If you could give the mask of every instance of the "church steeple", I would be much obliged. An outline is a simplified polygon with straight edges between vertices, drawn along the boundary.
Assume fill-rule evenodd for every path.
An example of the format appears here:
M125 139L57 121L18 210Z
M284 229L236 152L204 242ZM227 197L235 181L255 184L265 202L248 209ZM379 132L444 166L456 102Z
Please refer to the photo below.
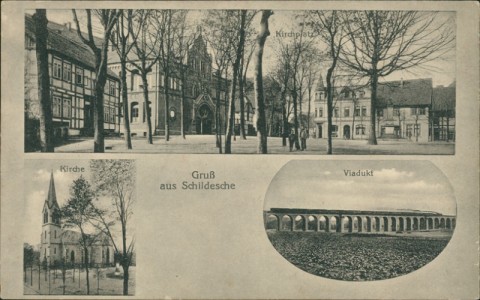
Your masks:
M53 172L51 172L50 182L49 186L48 195L46 200L48 208L53 208L51 207L59 208L59 206L56 198L56 194L54 181Z

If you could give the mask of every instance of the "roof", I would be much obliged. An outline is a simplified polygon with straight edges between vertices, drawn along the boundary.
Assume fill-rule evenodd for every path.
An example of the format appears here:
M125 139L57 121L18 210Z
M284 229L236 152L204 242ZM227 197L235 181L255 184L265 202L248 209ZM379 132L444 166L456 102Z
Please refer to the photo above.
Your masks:
M95 71L95 56L92 50L86 45L82 41L75 30L63 25L49 21L47 26L48 30L48 41L47 46L50 51L55 52L72 60L76 63ZM33 19L31 15L25 13L25 35L35 40L35 27ZM97 37L93 37L97 46L101 46L103 40ZM115 78L119 78L115 73L108 69L108 75ZM83 33L85 37L88 34Z
M455 85L451 85L447 87L440 86L442 87L435 87L433 90L433 103L432 107L433 111L437 111L454 110L456 103L456 90Z
M70 230L63 230L62 234L61 235L62 242L65 244L78 244L81 238L81 233L76 231ZM110 246L111 242L107 235L103 233L98 234L100 235L95 236L95 241L92 245L105 245ZM88 237L93 237L93 235L87 234Z
M55 185L54 182L53 173L51 173L49 188L47 197L46 201L48 208L53 208L51 207L59 208L59 206L56 197Z
M431 103L432 91L432 81L431 77L426 79L418 79L394 81L379 83L377 87L377 106L382 107L395 105L398 106L413 106L428 105Z
M298 214L325 214L348 215L383 215L406 216L445 216L440 213L431 211L409 210L393 210L389 211L379 210L347 210L325 209L315 209L293 208L271 208L270 211L265 211L272 213L282 213L289 214L287 213Z

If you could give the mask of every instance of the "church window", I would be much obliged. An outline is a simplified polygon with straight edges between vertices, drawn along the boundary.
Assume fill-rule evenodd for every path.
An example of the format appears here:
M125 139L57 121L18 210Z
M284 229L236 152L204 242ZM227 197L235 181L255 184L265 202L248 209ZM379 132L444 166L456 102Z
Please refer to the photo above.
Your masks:
M48 223L48 213L46 210L44 213L44 223Z

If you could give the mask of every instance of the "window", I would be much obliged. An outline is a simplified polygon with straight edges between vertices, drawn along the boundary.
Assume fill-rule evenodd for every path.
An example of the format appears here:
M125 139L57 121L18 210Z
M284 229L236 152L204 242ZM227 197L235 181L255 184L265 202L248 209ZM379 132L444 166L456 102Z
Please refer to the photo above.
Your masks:
M336 106L334 109L334 117L338 117L338 109Z
M426 109L423 107L419 108L416 108L416 114L419 115L425 115L426 113Z
M421 134L421 127L420 125L422 124L414 124L414 136L420 136Z
M57 79L61 79L62 71L62 64L60 60L56 59L54 59L53 64L53 77Z
M53 96L52 111L54 117L60 117L61 115L61 101L62 101L61 97L57 96Z
M132 102L131 105L131 123L138 122L138 103L136 102Z
M337 137L338 135L338 126L336 125L332 125L332 131L331 136L333 137Z
M362 116L367 116L367 110L366 106L362 106Z
M345 98L349 98L350 94L351 93L347 90L346 92L345 90Z
M383 117L384 115L383 109L378 109L377 114L378 117Z
M56 247L54 247L54 254L56 254Z
M398 108L394 108L393 111L393 116L400 116L400 109Z
M65 118L70 118L71 116L71 99L67 98L66 98L64 99L63 100L63 115L61 115Z
M78 85L83 85L83 69L77 67L75 73L75 83Z
M115 96L116 94L116 82L112 81L109 81L109 94Z
M354 113L356 117L359 117L360 115L360 107L359 106L355 106L355 112Z
M48 223L48 213L49 212L45 211L44 216L44 223Z
M323 109L321 108L320 107L318 113L319 115L317 116L322 117L323 117Z
M365 135L365 126L363 125L357 125L355 131L357 136L358 135Z
M349 117L350 113L350 109L347 107L345 108L344 109L344 117Z
M71 64L69 63L65 63L64 61L63 68L63 80L69 82L71 82L72 78L71 69Z

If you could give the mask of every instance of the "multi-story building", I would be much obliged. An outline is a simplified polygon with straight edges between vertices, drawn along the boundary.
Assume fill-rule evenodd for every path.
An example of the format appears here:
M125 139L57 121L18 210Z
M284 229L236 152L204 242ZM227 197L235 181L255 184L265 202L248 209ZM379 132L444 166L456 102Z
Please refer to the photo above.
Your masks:
M189 48L186 58L182 61L177 61L172 68L168 89L169 99L168 115L170 134L180 134L181 127L182 99L182 88L184 93L183 113L184 117L184 129L186 134L211 134L218 131L225 132L226 106L228 95L228 80L219 76L212 66L212 58L207 49L207 45L201 33L200 33ZM143 136L147 135L146 104L144 100L142 79L132 62L136 61L135 54L130 54L130 61L127 65L128 72L127 79L130 126L132 135ZM165 134L165 113L164 72L159 61L152 66L152 70L148 73L147 77L149 96L149 101L148 105L151 112L152 127L155 134ZM109 68L116 73L120 72L120 62L115 50L109 51ZM215 115L217 107L217 97L219 97L220 107L218 107L221 127L216 129L215 120ZM182 83L180 71L182 67L184 71L186 80Z
M52 106L54 134L55 138L62 138L68 136L93 136L93 105L95 94L94 88L96 80L95 67L95 57L92 51L81 41L76 32L69 24L63 25L48 21L48 41L47 46L49 67L50 91ZM34 139L37 134L39 108L38 89L34 23L31 15L25 14L25 132L26 140ZM119 133L119 126L118 110L119 104L119 80L113 72L109 70L104 95L104 126L106 133Z
M440 86L433 88L433 97L434 101L432 105L432 112L433 134L434 140L449 141L455 141L455 111L456 97L455 93L456 91L455 82L447 87Z
M419 142L426 142L432 140L432 117L437 109L436 136L440 136L441 128L445 128L437 122L445 122L445 112L440 114L440 106L436 104L440 102L441 94L450 99L455 93L454 88L447 93L443 90L436 92L432 85L432 79L414 79L385 82L378 84L377 90L376 115L375 119L376 137L386 139L407 139ZM370 103L371 90L367 87L346 86L336 88L333 103L332 126L332 137L348 139L362 139L367 138L369 134L372 110ZM327 138L327 105L325 87L320 83L316 90L315 108L316 138ZM452 115L452 104L445 106L450 107L448 115ZM441 103L451 103L451 100L444 99Z

